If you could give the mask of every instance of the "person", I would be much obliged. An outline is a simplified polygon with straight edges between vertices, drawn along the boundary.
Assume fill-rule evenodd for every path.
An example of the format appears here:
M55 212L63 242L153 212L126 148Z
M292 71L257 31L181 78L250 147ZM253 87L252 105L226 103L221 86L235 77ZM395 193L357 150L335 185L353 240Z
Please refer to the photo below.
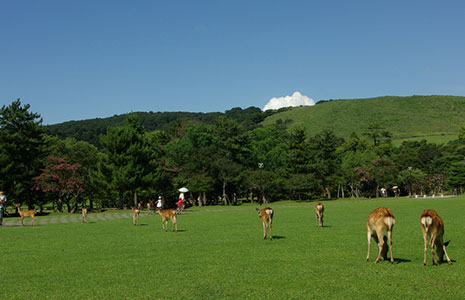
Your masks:
M182 191L179 196L179 199L177 203L178 211L181 212L182 210L183 203L185 198L184 195L184 194Z
M161 210L163 205L162 201L162 197L160 196L159 195L156 206L158 210Z
M6 204L6 197L3 191L0 191L0 227L2 227L3 219L4 208L4 204Z
M383 188L381 188L381 191L382 197L386 197L386 190L383 186Z

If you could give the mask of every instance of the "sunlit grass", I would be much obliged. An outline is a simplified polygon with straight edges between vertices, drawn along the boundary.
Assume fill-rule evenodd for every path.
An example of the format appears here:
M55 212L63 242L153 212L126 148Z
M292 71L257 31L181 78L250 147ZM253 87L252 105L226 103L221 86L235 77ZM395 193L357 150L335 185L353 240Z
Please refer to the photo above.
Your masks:
M0 228L1 254L0 274L4 279L0 299L340 299L344 298L367 299L463 299L465 295L462 284L465 278L464 253L465 220L462 215L465 207L465 197L439 199L350 199L325 202L325 227L319 229L313 211L313 203L299 203L283 202L270 204L276 212L273 227L274 241L263 240L261 222L253 206L190 208L185 214L178 216L179 233L162 231L160 216L141 216L141 226L134 227L130 218L92 221L86 224L76 223ZM367 247L365 228L366 217L371 210L380 206L390 207L397 219L393 233L395 265L385 262L373 263L377 247L372 243L371 262L365 262ZM445 239L452 239L447 251L455 263L451 266L442 263L439 267L433 266L429 255L427 267L423 267L423 241L419 224L420 213L426 208L436 209L445 222Z

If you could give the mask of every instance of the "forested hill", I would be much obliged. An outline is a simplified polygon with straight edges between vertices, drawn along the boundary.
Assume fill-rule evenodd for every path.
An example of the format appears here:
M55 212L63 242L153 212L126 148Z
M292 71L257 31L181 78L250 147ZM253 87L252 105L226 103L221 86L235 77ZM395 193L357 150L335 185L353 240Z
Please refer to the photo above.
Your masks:
M314 106L290 108L285 108L278 111L270 111L262 112L258 107L250 107L246 109L234 108L223 113L219 112L205 113L181 112L136 112L137 118L147 131L160 130L167 130L175 122L179 120L191 120L201 122L210 123L220 116L233 119L241 123L248 130L260 124L265 126L284 123L289 131L298 127L305 128L308 136L312 136L325 128L332 128L336 135L346 138L352 133L362 134L371 124L379 123L392 133L394 139L424 138L432 142L443 142L457 137L458 130L465 125L465 97L453 96L419 96L401 97L387 96L382 97L363 99L339 100L320 101ZM62 138L72 137L78 140L86 141L95 145L99 145L99 135L106 133L106 128L123 125L128 114L122 114L107 118L101 118L66 122L58 124L45 126L47 133Z
M260 108L254 107L250 107L246 109L234 108L223 113L219 112L205 113L179 112L135 112L139 121L144 127L146 131L161 130L168 130L172 124L178 120L189 120L210 123L220 116L233 119L243 124L246 129L253 127L262 122L268 116L274 113L273 111L262 112ZM44 126L48 135L57 136L63 139L69 137L79 140L86 141L95 145L99 145L99 135L107 133L105 128L124 125L125 120L128 114L122 114L106 118L100 118L66 122L57 124Z
M394 139L404 139L416 137L424 138L428 140L435 141L434 137L448 136L452 139L457 137L458 130L465 125L465 97L453 96L419 96L401 97L388 96L365 99L320 101L316 106L299 107L272 115L263 122L264 126L278 123L286 123L288 131L298 127L304 128L310 137L325 128L332 128L337 135L346 138L353 132L358 134L364 132L371 124L380 123L393 134Z

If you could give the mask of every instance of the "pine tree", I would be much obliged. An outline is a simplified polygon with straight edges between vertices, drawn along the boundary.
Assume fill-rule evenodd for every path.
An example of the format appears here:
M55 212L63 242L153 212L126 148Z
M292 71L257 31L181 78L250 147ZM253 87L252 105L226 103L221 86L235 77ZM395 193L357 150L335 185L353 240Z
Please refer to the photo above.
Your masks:
M19 98L8 106L3 105L0 111L0 188L6 191L8 197L11 202L26 202L29 208L32 208L37 194L32 190L34 183L33 178L39 174L46 152L42 122L39 114L29 112L30 104L22 105Z

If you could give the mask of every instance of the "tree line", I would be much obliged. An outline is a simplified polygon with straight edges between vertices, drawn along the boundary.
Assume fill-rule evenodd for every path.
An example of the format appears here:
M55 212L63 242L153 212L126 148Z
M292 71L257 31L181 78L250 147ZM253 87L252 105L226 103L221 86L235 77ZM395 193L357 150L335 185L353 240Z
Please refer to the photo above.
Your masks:
M193 205L237 204L241 201L256 201L263 203L279 200L308 200L322 198L361 197L378 197L380 189L384 188L393 196L392 186L398 186L402 195L454 193L461 193L465 182L465 128L460 130L458 139L445 145L441 145L420 141L407 141L397 147L392 144L392 134L380 123L373 123L362 132L352 134L344 140L329 128L325 128L309 137L302 127L289 131L281 121L272 126L263 127L257 122L242 122L239 110L234 111L236 118L221 114L209 123L196 120L180 119L164 130L146 130L136 114L127 114L124 124L107 128L99 137L99 146L72 138L62 138L47 134L39 114L29 111L30 105L23 105L19 99L0 109L0 188L6 192L10 204L16 202L40 208L50 204L59 211L75 211L81 204L90 207L128 207L163 196L168 206L174 205L180 186L190 189L189 200Z

